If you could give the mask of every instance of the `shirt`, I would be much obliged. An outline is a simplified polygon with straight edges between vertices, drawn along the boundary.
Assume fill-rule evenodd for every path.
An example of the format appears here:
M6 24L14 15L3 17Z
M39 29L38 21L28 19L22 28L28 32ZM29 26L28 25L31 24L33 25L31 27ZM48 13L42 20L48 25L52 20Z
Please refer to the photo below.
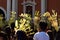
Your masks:
M38 32L34 35L33 39L36 40L49 40L49 35L45 32Z

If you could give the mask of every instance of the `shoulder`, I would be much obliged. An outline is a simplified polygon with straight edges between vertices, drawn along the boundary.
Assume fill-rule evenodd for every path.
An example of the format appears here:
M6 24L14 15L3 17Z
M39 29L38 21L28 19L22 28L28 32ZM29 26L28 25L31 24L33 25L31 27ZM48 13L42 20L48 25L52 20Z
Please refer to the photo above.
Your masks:
M34 34L33 39L36 40L38 39L39 32L38 32Z
M34 37L40 37L49 38L49 35L45 32L38 32L36 33L35 33Z
M40 40L46 40L44 39L49 40L49 35L45 32L37 32L36 34L35 32L34 39L40 39L38 40L42 39Z
M40 32L38 32L34 34L34 37L38 37L39 33Z
M35 35L33 36L39 35L39 32L35 33Z

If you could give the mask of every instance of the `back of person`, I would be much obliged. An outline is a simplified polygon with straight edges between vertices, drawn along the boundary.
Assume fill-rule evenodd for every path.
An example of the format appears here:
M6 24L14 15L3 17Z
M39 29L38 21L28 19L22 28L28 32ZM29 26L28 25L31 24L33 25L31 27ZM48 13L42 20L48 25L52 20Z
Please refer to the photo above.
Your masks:
M45 22L41 22L40 21L39 26L37 29L38 32L34 35L33 39L36 40L49 40L50 39L48 34L46 32L47 27L47 23Z
M34 35L34 39L35 37L37 38L33 40L49 40L49 37L47 33L45 32L38 32Z

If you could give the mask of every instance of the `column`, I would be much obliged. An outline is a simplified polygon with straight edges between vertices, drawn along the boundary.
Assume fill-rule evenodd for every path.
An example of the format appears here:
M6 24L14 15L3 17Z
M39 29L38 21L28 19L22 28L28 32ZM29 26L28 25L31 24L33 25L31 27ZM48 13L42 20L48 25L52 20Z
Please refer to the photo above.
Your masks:
M18 0L12 0L12 11L15 11L16 13L16 18L17 20L18 10Z
M35 8L35 5L33 5L33 14L32 15L34 19Z
M26 10L26 8L24 4L23 7L23 13L27 13L25 12Z
M47 3L46 5L47 1L48 0L41 0L41 14L45 13L47 8Z
M10 17L11 5L11 0L7 0L7 21L8 21Z
M33 0L33 17L34 19L35 8L35 4L36 6L35 0Z
M16 7L16 2L15 1L17 0L12 0L12 11L15 11Z
M34 26L34 18L33 20L35 11L35 4L36 6L35 0L33 0L33 6L32 4L33 9L32 10L33 12L32 17L32 22Z
M16 4L15 8L17 8L15 10L17 14L16 15L16 19L18 19L18 14L19 16L18 11L18 0L14 1L17 3L14 4Z
M23 13L25 13L26 8L24 2L25 4L25 0L24 0L22 6L23 4Z

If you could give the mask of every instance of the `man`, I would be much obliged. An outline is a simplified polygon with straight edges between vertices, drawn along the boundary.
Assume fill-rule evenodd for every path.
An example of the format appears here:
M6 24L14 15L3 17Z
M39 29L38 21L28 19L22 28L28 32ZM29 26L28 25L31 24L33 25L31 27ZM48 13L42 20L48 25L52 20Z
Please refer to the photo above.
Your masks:
M40 21L39 26L37 29L38 32L34 35L33 39L36 40L49 40L49 36L46 32L47 26L48 24L45 22L41 22Z

